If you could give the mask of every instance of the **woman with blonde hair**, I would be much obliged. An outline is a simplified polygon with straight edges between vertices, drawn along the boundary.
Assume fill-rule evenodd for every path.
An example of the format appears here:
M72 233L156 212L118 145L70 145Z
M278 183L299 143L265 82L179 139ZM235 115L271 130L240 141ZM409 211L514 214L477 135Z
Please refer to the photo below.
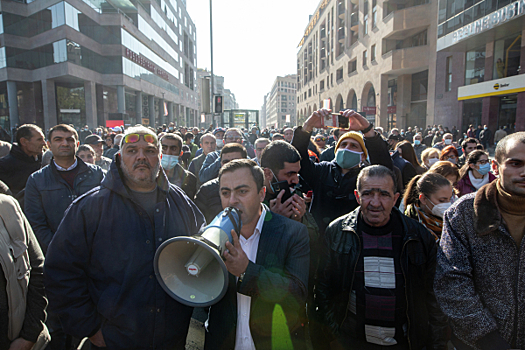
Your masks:
M439 161L440 153L441 152L437 149L433 148L427 148L421 153L422 165L423 167L428 170L433 164Z

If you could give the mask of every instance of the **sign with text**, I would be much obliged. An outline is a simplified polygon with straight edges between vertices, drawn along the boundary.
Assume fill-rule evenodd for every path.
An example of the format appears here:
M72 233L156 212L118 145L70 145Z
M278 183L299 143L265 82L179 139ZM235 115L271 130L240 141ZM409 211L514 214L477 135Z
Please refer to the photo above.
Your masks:
M398 111L397 110L396 106L388 106L387 109L387 113L390 114L394 114Z
M144 68L152 72L165 80L169 81L168 73L164 70L156 66L155 64L145 57L127 48L126 47L125 53L125 57Z
M376 107L374 107L364 106L363 108L363 112L365 112L367 114L375 115L376 113Z

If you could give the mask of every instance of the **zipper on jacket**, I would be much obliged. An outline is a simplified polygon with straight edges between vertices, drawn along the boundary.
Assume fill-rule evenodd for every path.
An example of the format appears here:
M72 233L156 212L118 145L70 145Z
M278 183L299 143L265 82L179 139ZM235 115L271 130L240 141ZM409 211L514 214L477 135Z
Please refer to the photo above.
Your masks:
M348 310L350 305L351 299L352 287L353 289L353 284L355 277L353 277L351 282L350 287L348 298L347 306L345 311L345 315L340 325L341 328L343 325L348 315ZM351 230L349 230L355 234L358 240L359 244L359 252L353 271L353 276L355 276L355 272L360 257L361 251L361 241L358 234L355 231ZM357 313L357 309L356 307L356 311Z
M407 325L408 323L407 332L407 337L409 348L409 349L413 349L410 341L410 318L408 312L409 303L407 294L407 290L408 282L407 284L406 274L403 267L402 263L400 264L404 279L405 283L405 291L406 307ZM406 241L403 246L400 257L402 258L406 245L411 241L417 241L416 239L412 238ZM407 257L407 267L408 265L408 255Z

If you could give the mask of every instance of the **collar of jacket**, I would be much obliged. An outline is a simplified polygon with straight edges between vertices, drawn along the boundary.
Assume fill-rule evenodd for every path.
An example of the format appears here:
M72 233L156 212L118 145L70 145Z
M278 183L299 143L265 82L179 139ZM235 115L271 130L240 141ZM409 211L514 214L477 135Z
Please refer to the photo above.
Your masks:
M77 166L79 169L78 174L80 174L86 171L89 171L90 169L82 159L78 157L76 157L77 159ZM51 160L49 165L54 175L60 177L59 172L54 162L54 156Z
M16 142L12 144L11 148L10 153L14 158L30 163L42 162L42 154L37 157L37 161L33 156L28 156Z
M498 230L501 223L501 216L497 200L497 191L496 180L495 180L479 189L475 194L473 206L474 208L474 230L480 235L486 235L493 231Z
M349 231L357 233L357 225L358 217L360 213L360 207L358 207L345 218L342 223L342 231ZM392 209L392 215L397 215L402 223L403 241L405 242L409 240L414 239L418 240L419 239L416 233L408 230L405 218L401 213L398 208L394 207Z
M124 197L131 198L128 188L124 183L123 178L124 176L121 171L120 164L121 163L120 154L117 153L114 158L114 161L112 162L109 170L101 183L101 187L104 187ZM161 166L157 180L157 186L166 197L169 190L169 181L164 171Z

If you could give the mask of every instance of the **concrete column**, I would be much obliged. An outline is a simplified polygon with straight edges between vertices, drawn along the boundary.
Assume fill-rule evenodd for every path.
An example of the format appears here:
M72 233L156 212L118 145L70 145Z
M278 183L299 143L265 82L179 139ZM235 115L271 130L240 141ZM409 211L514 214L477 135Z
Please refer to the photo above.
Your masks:
M46 130L58 124L57 115L57 108L55 88L55 82L52 80L41 80L42 90L43 109L44 115L44 129Z
M123 86L117 86L117 99L118 109L118 113L126 113L125 102L125 87Z
M150 118L149 125L155 128L156 128L156 122L155 107L154 102L155 104L155 98L153 95L149 95L148 97L149 117Z
M525 92L519 92L518 95L517 100L516 117L515 128L516 126L516 131L525 131Z
M485 52L485 62L484 77L484 81L488 81L493 79L494 56L494 41L493 41L486 43Z
M159 108L159 116L158 118L159 122L159 126L166 123L166 118L164 114L165 113L164 108L164 99L159 99L158 104Z
M142 117L143 115L142 110L143 106L142 101L143 96L141 91L137 91L136 94L136 118L135 123L138 124L142 124Z
M406 125L407 121L407 117L411 110L410 106L411 98L411 84L412 76L409 74L398 76L397 83L397 107L396 114L397 126Z
M84 89L86 109L86 123L90 129L95 129L98 125L97 115L96 92L96 83L93 81L84 81ZM82 142L85 140L81 140Z
M9 110L10 128L14 128L16 124L19 124L18 100L17 97L17 87L16 82L12 81L7 81L7 90Z
M167 103L168 115L168 124L172 122L174 122L174 115L173 110L174 104L173 102L169 102Z
M381 77L380 85L378 90L379 94L379 101L376 97L376 103L378 107L376 111L376 125L379 125L385 128L388 124L388 107L387 109L388 103L388 75L384 74Z
M492 96L483 98L482 113L482 119L481 124L486 125L494 132L497 128L498 122L499 102L500 96Z

